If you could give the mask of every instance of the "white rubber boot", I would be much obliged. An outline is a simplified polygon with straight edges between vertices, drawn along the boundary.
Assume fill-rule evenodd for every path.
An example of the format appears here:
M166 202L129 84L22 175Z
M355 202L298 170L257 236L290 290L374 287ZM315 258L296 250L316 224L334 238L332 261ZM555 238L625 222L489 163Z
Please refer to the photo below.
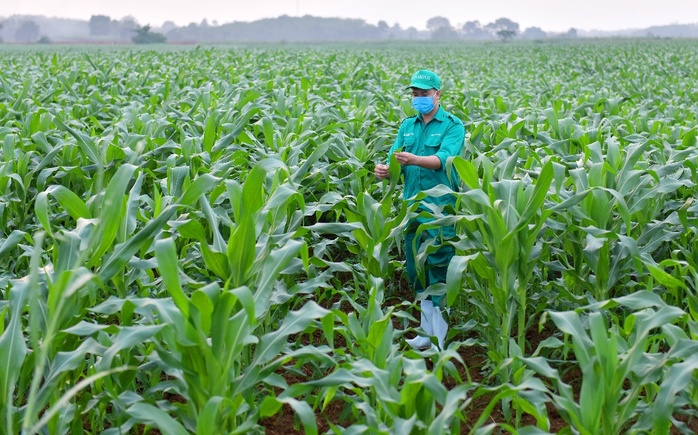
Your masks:
M431 321L431 325L433 329L433 334L436 336L438 345L440 350L445 350L444 343L448 330L448 325L443 316L440 308L438 305L433 307L431 311L432 315Z
M423 299L420 304L421 310L420 328L428 335L426 336L421 336L419 335L412 339L407 339L406 342L413 348L419 350L428 349L432 344L429 336L434 335L433 325L432 322L434 306L431 300Z

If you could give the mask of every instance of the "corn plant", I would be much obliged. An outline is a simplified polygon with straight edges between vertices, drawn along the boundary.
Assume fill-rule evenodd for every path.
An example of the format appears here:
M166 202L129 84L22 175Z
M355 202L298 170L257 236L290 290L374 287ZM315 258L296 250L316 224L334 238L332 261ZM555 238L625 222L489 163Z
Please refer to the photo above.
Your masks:
M696 228L697 134L695 44L689 41L646 40L640 41L579 41L556 44L469 45L393 43L385 45L308 46L169 47L158 50L121 47L1 46L0 64L0 433L261 433L292 412L296 431L341 433L547 432L564 425L564 433L689 433L696 428L695 342L698 332ZM379 183L372 174L375 163L382 162L402 120L414 114L404 87L416 65L436 70L443 78L443 106L463 120L468 134L463 155L449 162L463 181L458 193L441 187L417 195L455 195L455 208L422 210L423 230L453 224L457 234L449 240L430 240L416 256L420 263L442 243L457 249L445 285L431 285L426 294L445 294L450 308L449 349L416 353L401 344L413 318L413 299L402 285L401 231L416 212L401 200L398 176ZM569 381L579 371L581 382Z
M460 276L467 270L473 271L486 283L485 287L492 292L492 309L489 319L492 329L490 333L496 350L492 356L502 360L509 356L509 341L515 316L518 320L518 347L524 348L524 332L528 320L526 316L528 287L535 258L533 250L549 212L540 211L553 177L552 165L546 165L543 169L537 183L524 187L521 180L505 180L494 182L484 179L481 186L475 177L476 168L465 160L456 160L454 164L470 189L461 195L460 204L466 209L465 230L469 240L477 240L480 246L476 254L456 257L449 267L447 286L450 300L454 300L460 288Z
M558 328L573 339L568 349L574 353L582 374L582 383L578 400L574 397L571 386L562 380L557 370L541 357L521 358L529 367L553 381L555 392L549 393L556 407L574 430L583 433L634 431L650 427L652 432L667 433L675 395L683 388L696 388L685 375L697 368L695 358L683 356L687 346L692 349L694 345L672 325L686 314L680 309L666 305L657 295L647 292L641 292L586 307L591 311L582 318L578 312L551 312L550 316ZM650 337L650 331L660 328L674 347L665 356L655 352L663 338ZM611 309L618 306L635 310L620 323L613 322L609 328L608 317L614 318Z

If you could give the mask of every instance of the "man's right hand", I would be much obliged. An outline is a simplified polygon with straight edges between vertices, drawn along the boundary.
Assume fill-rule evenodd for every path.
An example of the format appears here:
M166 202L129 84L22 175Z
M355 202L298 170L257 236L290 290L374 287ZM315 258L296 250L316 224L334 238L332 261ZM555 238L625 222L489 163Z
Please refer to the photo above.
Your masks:
M375 176L380 179L388 178L389 176L389 168L387 165L381 164L376 164L374 172Z

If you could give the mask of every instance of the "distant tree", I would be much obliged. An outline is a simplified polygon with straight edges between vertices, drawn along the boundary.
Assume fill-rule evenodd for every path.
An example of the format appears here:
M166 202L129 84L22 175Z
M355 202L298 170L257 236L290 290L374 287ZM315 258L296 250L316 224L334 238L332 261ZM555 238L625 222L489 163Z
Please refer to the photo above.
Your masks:
M432 32L442 27L451 27L450 21L446 17L437 16L429 19L426 24L427 29Z
M388 27L385 31L381 32L379 27L378 27L380 34L382 38L392 39L399 38L403 38L405 37L403 29L400 27L399 23L396 22L392 27ZM380 21L379 24L380 26Z
M377 24L376 28L379 34L379 37L382 38L388 37L390 30L390 28L387 22L383 20L380 20Z
M139 27L137 22L134 17L130 16L126 16L119 21L115 23L117 28L117 33L120 40L127 40L131 39L133 34Z
M507 31L514 32L514 37L519 31L519 24L507 18L500 18L495 21L486 25L484 29L494 35L500 36L497 34L501 31ZM510 35L507 32L506 35Z
M89 28L89 32L91 36L107 36L111 34L112 21L110 17L103 15L92 15L88 23Z
M40 28L35 22L30 20L22 23L17 29L15 33L15 41L22 43L31 43L35 42L39 39L40 33Z
M52 42L50 38L48 36L44 35L45 36L41 36L41 37L37 42L37 44L51 44Z
M0 29L1 31L3 27L3 23L0 23ZM4 42L3 41L2 37L0 35L0 43Z
M191 42L194 41L213 41L218 40L216 36L218 33L225 34L225 29L201 29L198 24L193 21L186 26L181 27L167 33L168 38L176 40L183 40Z
M481 29L480 21L476 20L474 21L469 21L464 24L462 28L462 32L465 34L471 34Z
M165 34L174 29L177 27L175 23L172 21L165 21L162 26L160 30L161 30L161 32Z
M574 39L578 37L578 32L576 28L570 28L566 34L565 36L568 38L570 38Z
M432 39L441 40L454 40L458 39L460 35L458 33L454 28L450 26L444 26L440 27L433 31L432 31L431 35Z
M140 27L135 30L136 34L131 40L136 44L145 44L166 43L166 37L160 33L152 32L150 25L144 25L146 26Z
M479 21L475 20L476 21L469 21L464 24L461 30L465 38L470 39L487 39L490 35L482 27Z
M459 37L458 33L451 25L449 20L444 17L438 16L429 19L426 24L427 28L431 33L432 39L445 40L451 40L456 39Z
M521 37L521 38L526 39L543 39L547 37L547 33L538 27L529 27L522 32Z
M502 41L506 42L512 39L516 36L516 32L511 30L498 30L496 34Z

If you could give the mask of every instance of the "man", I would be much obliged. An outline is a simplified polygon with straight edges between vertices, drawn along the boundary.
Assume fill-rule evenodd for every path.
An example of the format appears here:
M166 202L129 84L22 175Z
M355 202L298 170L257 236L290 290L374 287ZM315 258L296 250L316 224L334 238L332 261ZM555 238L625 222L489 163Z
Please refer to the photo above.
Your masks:
M463 147L465 131L462 121L440 107L441 81L437 74L428 70L419 70L411 77L412 104L419 114L402 121L397 137L389 152L388 161L393 154L404 176L404 186L403 199L409 200L421 192L442 184L448 186L455 192L458 188L458 179L454 170L449 178L446 169L446 162L449 157L460 155ZM437 251L427 255L423 279L418 279L416 256L424 243L435 243L438 247L445 239L455 236L455 231L452 226L425 230L417 233L418 226L434 218L418 217L410 221L405 231L404 239L405 265L409 283L415 292L420 293L433 283L445 283L448 264L455 253L451 245L440 246ZM439 348L443 350L448 327L441 313L443 297L430 296L420 301L421 313L420 328L430 336L436 336ZM429 196L420 201L418 212L430 212L425 203L440 207L450 204L455 205L455 198L452 194L435 197ZM418 336L406 342L415 349L429 349L432 345L430 337ZM388 165L376 164L374 175L381 179L389 177Z

